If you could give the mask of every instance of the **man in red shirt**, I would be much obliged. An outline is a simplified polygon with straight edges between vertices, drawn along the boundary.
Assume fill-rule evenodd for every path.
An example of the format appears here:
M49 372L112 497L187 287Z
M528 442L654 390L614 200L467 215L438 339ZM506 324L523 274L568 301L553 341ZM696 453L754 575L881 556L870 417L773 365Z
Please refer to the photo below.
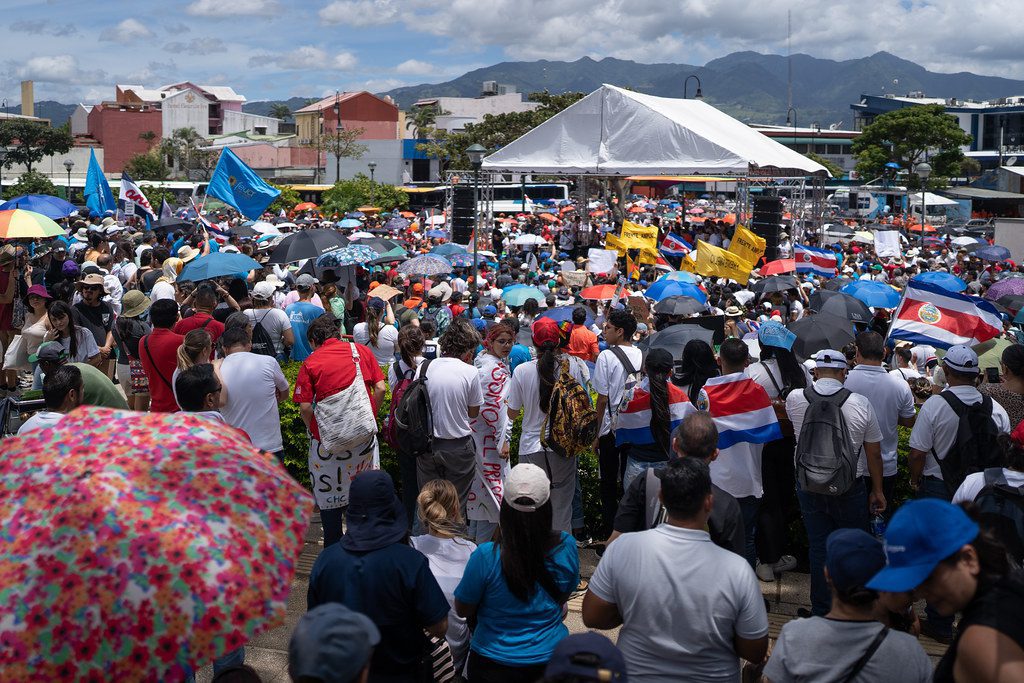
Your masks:
M186 299L183 305L191 304L194 309L194 315L181 319L174 327L173 332L182 336L195 329L205 329L210 335L215 348L217 341L225 329L223 324L212 317L212 313L217 304L217 295L214 289L207 284L202 284Z
M171 383L173 374L177 366L177 352L183 341L183 335L175 333L172 329L179 318L178 304L173 299L162 299L154 303L150 309L150 319L153 326L152 332L142 338L139 343L139 353L143 369L149 381L151 401L150 408L151 412L174 412L178 410Z
M576 307L572 313L573 327L571 331L567 350L569 354L577 357L584 361L595 362L600 351L597 336L585 325L587 314L583 307Z

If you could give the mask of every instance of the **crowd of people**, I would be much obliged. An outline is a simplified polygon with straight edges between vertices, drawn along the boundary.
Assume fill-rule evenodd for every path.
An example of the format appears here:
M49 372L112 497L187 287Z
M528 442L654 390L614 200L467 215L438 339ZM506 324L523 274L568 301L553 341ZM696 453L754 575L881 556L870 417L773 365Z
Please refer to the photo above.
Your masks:
M278 403L293 401L308 431L308 469L325 543L310 576L307 612L292 635L289 671L296 681L640 681L809 680L1008 681L1024 675L1023 582L1018 569L1024 550L1024 353L1012 315L1005 315L1004 350L987 367L970 346L935 347L888 339L890 309L876 307L869 321L847 321L848 344L798 356L791 324L817 314L826 277L798 274L790 288L767 292L714 277L694 277L706 300L698 314L722 320L721 337L662 346L657 337L692 316L661 313L645 292L662 273L651 263L633 278L587 269L587 248L601 245L601 225L568 212L555 220L498 217L492 238L493 257L476 274L463 267L432 277L403 272L397 261L341 270L267 263L259 244L198 229L172 235L132 230L108 216L76 220L64 239L0 248L0 336L5 352L3 391L13 397L41 388L44 408L24 421L18 433L50 428L81 404L153 412L186 411L229 424L284 463L285 449ZM955 273L977 296L1017 266L980 260L946 242L881 259L869 247L835 244L839 278L881 281L901 290L920 272ZM806 534L811 608L786 625L771 649L761 585L804 563L790 530L796 522ZM261 270L197 282L177 279L187 264L215 250L242 252L264 260ZM727 247L733 227L726 221L662 222L656 214L633 216L688 239ZM583 590L582 622L594 630L620 629L617 646L595 632L570 636L564 620L570 596ZM580 458L591 449L599 461L598 507L584 507ZM215 675L254 675L239 648L214 662ZM443 243L414 232L390 235L413 256ZM935 671L916 638L920 633L950 646ZM580 549L597 548L601 558L589 585L580 578ZM399 454L395 478L381 470L381 441ZM281 368L287 361L300 364L293 388ZM910 430L906 460L900 461L900 427ZM509 296L519 285L539 291L523 301ZM517 246L520 234L538 234L544 244ZM604 283L614 294L586 297L587 288ZM925 600L925 620L913 608Z

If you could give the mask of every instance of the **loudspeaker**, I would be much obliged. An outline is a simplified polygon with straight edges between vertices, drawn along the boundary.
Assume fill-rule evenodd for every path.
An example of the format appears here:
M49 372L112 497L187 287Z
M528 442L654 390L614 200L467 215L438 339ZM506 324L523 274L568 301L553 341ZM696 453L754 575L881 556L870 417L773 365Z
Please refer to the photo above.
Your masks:
M778 258L778 247L780 239L780 235L783 230L781 226L782 218L782 200L778 197L758 197L753 200L753 212L751 228L754 233L766 240L766 246L765 257L768 262Z
M456 185L453 189L451 222L452 226L452 242L459 244L469 244L472 238L472 233L474 228L475 214L474 190L471 186Z

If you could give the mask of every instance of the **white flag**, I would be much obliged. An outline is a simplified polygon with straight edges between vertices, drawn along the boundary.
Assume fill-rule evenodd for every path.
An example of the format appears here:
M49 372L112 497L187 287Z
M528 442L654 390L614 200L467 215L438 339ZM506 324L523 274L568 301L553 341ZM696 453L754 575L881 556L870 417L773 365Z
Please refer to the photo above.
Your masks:
M139 211L148 215L156 220L157 216L148 200L144 195L138 186L127 174L123 172L121 178L120 189L118 201L122 206L122 210L127 213L125 209L128 202L132 202L137 206Z

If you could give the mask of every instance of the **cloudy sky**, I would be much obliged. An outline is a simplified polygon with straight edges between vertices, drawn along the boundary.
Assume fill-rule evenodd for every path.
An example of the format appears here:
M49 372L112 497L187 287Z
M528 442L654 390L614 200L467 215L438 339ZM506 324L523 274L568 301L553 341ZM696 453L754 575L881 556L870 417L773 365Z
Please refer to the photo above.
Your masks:
M883 49L937 71L965 71L1024 79L1024 29L1016 19L1024 7L1022 0L988 0L982 4L955 0L780 0L771 2L735 0L136 0L2 0L0 98L19 102L18 81L34 79L37 99L91 102L113 98L115 82L156 86L181 80L230 85L250 100L324 95L339 90L386 90L396 86L448 80L471 69L509 60L573 60L583 56L699 64L740 49L786 54L786 9L792 9L792 50L831 59L857 58Z

